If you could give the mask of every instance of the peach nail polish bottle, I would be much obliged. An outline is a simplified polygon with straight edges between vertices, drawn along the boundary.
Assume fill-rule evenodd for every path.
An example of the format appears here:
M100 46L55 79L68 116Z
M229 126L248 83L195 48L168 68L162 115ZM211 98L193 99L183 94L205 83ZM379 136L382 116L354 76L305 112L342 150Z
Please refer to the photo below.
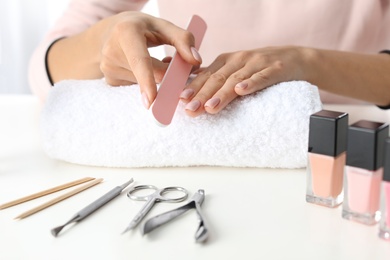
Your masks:
M329 207L336 207L342 203L343 199L343 193L342 195L344 170L346 159L347 132L348 128L348 114L334 111L322 110L310 116L308 154L307 181L306 200L307 202Z
M384 168L382 181L381 185L380 206L381 218L379 228L379 237L386 240L390 241L390 138L387 138L385 142L384 159Z
M379 211L380 189L380 184L382 180L383 170L383 163L384 143L389 133L389 129L387 124L383 123L361 120L349 126L348 133L347 160L345 170L344 193L344 200L342 213L342 217L349 220L353 220L363 224L370 225L376 224L380 217Z

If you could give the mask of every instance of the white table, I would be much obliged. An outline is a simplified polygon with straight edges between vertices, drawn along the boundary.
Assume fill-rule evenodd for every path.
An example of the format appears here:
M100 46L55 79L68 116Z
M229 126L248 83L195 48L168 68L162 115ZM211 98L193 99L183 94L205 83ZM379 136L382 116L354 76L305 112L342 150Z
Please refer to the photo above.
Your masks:
M390 243L377 238L378 226L367 226L341 219L341 207L332 209L305 203L305 170L200 167L182 168L118 169L81 166L50 159L44 153L40 145L39 118L40 104L33 96L1 95L0 102L0 204L50 187L87 176L105 178L103 183L23 220L13 220L17 215L66 191L60 192L0 211L0 259L280 259L390 259ZM197 222L195 211L191 211L174 221L143 237L138 230L121 235L122 231L142 206L143 202L131 201L123 194L83 221L66 230L57 238L52 237L50 229L65 222L79 210L112 188L125 182L132 177L139 184L152 184L162 187L173 185L184 186L192 194L200 188L206 190L206 198L202 208L210 226L210 240L205 244L195 244L194 239ZM390 112L382 111L372 106L340 106L332 105L325 108L350 113L350 122L365 119L390 122ZM177 204L158 203L148 217L182 205Z

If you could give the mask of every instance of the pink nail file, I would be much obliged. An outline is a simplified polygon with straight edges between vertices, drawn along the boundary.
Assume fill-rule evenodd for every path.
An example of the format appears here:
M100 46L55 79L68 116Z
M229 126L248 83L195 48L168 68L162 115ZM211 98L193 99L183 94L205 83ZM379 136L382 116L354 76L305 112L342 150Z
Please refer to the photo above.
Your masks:
M180 99L180 95L185 86L192 69L192 65L183 60L181 56L176 51L161 83L155 100L152 106L151 110L154 117L160 126L168 126L171 122ZM199 48L206 30L207 26L205 22L201 17L194 15L191 19L187 28L187 30L193 34L195 38L195 47L198 51Z

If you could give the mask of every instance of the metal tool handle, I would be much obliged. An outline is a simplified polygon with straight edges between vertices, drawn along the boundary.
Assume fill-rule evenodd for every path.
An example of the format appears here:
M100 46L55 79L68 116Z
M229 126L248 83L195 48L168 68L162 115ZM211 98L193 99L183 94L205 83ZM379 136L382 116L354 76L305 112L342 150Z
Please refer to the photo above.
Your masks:
M127 194L127 197L133 200L140 201L145 201L150 200L151 197L155 195L158 190L158 189L156 186L152 185L137 185L139 186L135 186L130 189ZM139 195L135 194L139 191L143 191L148 190L152 190L153 192L149 194L145 195Z
M148 220L144 225L141 230L143 235L148 233L168 222L183 214L187 211L191 209L195 209L199 220L199 225L195 235L196 242L200 242L201 243L206 241L208 237L209 233L208 225L206 223L200 207L204 201L205 197L205 193L203 189L199 189L193 196L190 202L180 207L161 214L154 217Z
M130 225L135 226L137 226L139 223L146 215L151 209L154 205L156 201L156 198L154 197L152 198L146 202L142 208L137 214L132 221Z
M123 189L127 187L129 184L133 182L133 179L130 179L130 180L120 186L116 187L107 193L81 210L75 215L67 222L65 224L52 229L51 231L52 235L56 237L61 231L64 227L71 223L80 221L82 220L101 207L111 200L119 195Z
M158 202L180 202L185 200L188 196L188 192L185 188L175 186L163 188L164 189L159 189L156 187L152 185L140 185L132 188L128 191L127 196L129 198L133 200L142 201L148 201L152 199L153 197ZM153 193L146 195L137 195L137 192L143 190L153 190ZM165 196L171 192L178 192L182 193L182 196L172 197Z
M116 197L120 194L122 190L121 187L116 187L101 197L84 208L78 212L79 218L78 216L77 221L79 221L83 219L104 205L111 200Z
M118 186L114 188L84 208L78 212L79 218L78 216L77 221L79 221L83 219L104 205L119 195L122 191L124 189L130 184L133 182L133 181L132 177L130 180L120 186Z
M141 231L143 235L148 233L168 222L183 214L190 209L195 208L195 204L194 201L190 201L190 202L178 208L163 213L151 218L147 221L145 223L141 230Z
M208 239L209 233L209 229L205 219L202 213L200 206L200 204L195 204L196 212L198 217L199 225L195 235L196 242L200 243L204 242Z

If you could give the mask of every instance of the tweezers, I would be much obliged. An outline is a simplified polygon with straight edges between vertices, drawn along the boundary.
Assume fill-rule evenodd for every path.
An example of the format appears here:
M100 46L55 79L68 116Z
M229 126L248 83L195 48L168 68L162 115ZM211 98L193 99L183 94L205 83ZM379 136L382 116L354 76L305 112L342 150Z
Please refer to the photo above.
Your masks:
M205 220L202 214L201 210L201 206L205 198L205 194L204 190L200 189L193 196L190 201L190 202L180 207L175 209L153 217L147 221L145 223L141 229L142 234L144 235L152 231L162 225L172 220L186 212L191 209L195 209L197 213L199 221L199 225L197 230L195 234L195 240L200 243L204 242L208 239L209 230L206 224L205 225Z

